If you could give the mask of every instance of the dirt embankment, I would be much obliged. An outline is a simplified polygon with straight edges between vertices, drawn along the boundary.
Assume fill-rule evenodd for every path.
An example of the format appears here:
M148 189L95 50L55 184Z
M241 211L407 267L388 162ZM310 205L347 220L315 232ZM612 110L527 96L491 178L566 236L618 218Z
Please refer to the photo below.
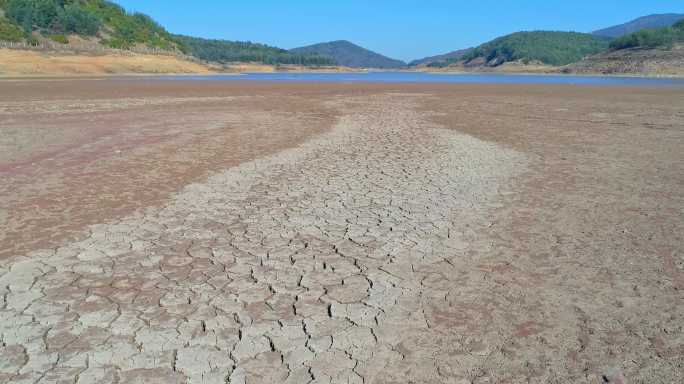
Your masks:
M129 53L125 55L109 53L100 55L90 54L78 54L50 53L34 51L5 49L0 49L0 76L68 75L116 74L163 73L210 73L217 70L213 67L167 55L150 55Z
M636 75L659 76L684 76L684 45L680 45L670 50L652 49L627 49L623 50L606 52L586 58L580 62L569 65L560 70L565 73L596 74L621 74Z
M630 49L606 52L587 57L579 62L559 67L536 62L526 64L521 61L509 62L497 66L477 65L465 65L462 61L442 68L422 66L416 68L417 71L443 73L479 73L528 74L574 74L597 75L625 75L648 76L670 76L675 77L684 76L684 44L670 50L650 49Z
M461 61L445 67L433 67L423 66L417 67L417 70L424 72L447 73L496 73L513 74L517 73L528 74L535 74L558 73L558 67L543 64L538 62L525 64L526 63L515 61L517 62L508 62L498 66L472 65L465 65Z
M295 65L271 65L255 63L230 63L225 65L200 63L169 55L142 54L129 52L118 54L113 52L105 53L88 53L46 52L0 48L0 77L35 76L99 75L144 74L194 74L259 72L263 73L278 72L341 72L358 71L357 69L335 66L314 68Z

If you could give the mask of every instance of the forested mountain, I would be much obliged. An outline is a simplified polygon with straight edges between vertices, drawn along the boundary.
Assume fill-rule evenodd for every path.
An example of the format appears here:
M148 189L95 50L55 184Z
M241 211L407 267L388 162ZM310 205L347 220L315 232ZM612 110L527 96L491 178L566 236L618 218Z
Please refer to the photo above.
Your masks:
M673 26L676 23L684 18L684 14L667 13L669 14L655 14L641 17L626 23L610 27L593 32L593 35L616 38L645 29L654 29Z
M343 40L317 44L290 50L290 52L297 54L310 54L328 57L333 59L340 65L355 68L401 68L407 66L403 61L392 59L356 45L348 41Z
M684 43L684 19L675 24L671 27L667 27L656 29L645 29L626 35L614 40L610 44L610 48L615 50L631 48L657 48L670 49L677 43Z
M608 48L609 39L588 34L573 32L538 31L518 32L498 38L474 48L458 59L452 59L447 62L464 61L466 65L480 65L494 67L507 62L520 61L524 63L533 62L539 62L549 65L565 65L579 60L586 56L600 52Z
M442 63L450 60L452 61L457 60L463 57L471 48L463 49L451 52L445 54L427 57L420 59L412 61L408 64L411 66L428 65L436 63Z
M180 35L175 35L175 39L181 43L186 49L188 53L202 60L218 62L259 62L269 64L291 64L315 66L330 65L336 65L335 59L314 54L299 54L290 52L286 50L257 43L198 38Z

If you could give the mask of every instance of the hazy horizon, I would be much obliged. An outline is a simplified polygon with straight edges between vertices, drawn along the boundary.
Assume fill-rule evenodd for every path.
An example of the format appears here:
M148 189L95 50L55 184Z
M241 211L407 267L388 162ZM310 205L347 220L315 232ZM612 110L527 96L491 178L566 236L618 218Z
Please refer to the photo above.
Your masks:
M230 4L219 0L197 1L189 8L187 1L169 0L164 2L145 0L115 0L127 9L148 14L173 33L209 38L257 42L288 49L327 41L347 40L392 58L408 61L477 45L496 37L521 30L560 30L588 32L626 22L641 16L657 13L684 13L681 2L672 0L632 1L595 1L579 0L572 2L554 0L546 1L541 4L537 1L504 1L484 0L474 3L440 1L429 1L430 5L414 0L376 1L371 4L360 0L353 0L337 4L310 1L284 2L265 0L256 5L245 3Z

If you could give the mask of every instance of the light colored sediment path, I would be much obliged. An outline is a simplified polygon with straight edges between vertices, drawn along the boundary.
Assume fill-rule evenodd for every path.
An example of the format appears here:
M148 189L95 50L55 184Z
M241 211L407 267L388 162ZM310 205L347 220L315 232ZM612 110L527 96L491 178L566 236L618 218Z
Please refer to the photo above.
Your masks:
M190 185L163 208L141 212L114 224L92 226L86 240L12 259L0 269L0 334L2 338L0 380L18 382L131 383L135 382L256 383L439 382L457 370L465 381L475 371L484 347L475 345L471 361L451 357L472 342L465 333L474 315L485 323L490 315L484 303L475 303L452 314L447 308L454 298L477 286L466 287L469 280L481 278L481 273L458 268L466 261L466 238L474 225L478 225L509 178L524 171L526 160L522 154L432 125L415 110L417 97L394 94L343 100L353 113L342 118L334 129L296 148L226 170L201 183Z

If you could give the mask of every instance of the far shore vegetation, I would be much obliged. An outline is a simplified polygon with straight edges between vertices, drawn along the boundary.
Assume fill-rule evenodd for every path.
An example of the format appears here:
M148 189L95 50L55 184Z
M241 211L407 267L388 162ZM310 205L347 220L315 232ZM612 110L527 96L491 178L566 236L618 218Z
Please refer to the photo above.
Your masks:
M672 48L675 44L684 42L684 20L682 20L672 26L658 29L645 29L617 38L610 43L610 48L616 50L620 49L639 48L663 48L667 49Z

